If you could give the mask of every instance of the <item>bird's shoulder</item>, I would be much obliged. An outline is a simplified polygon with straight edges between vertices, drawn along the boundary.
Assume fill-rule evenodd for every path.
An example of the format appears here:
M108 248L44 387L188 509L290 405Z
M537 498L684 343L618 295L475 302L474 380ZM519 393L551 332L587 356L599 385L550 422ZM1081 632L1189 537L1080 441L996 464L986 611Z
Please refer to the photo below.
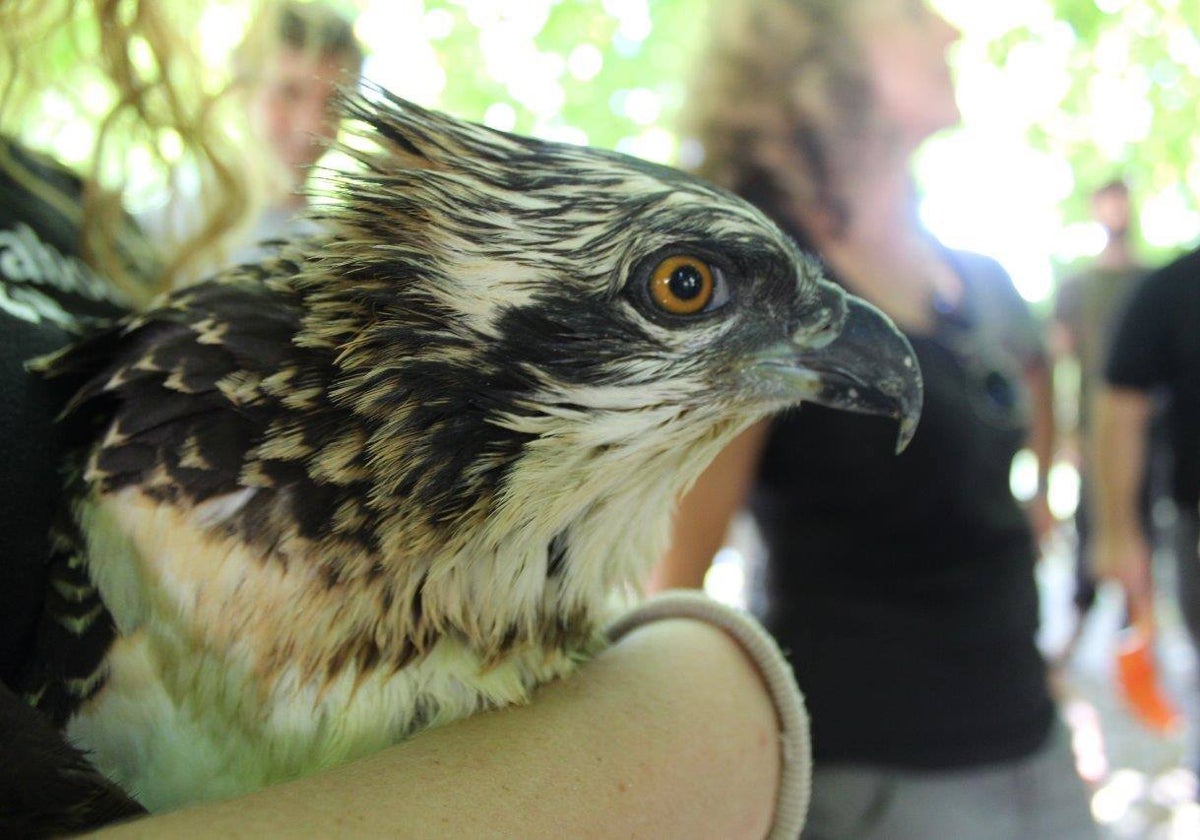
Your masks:
M302 319L302 309L295 296L252 275L238 274L231 278L192 287L173 294L151 310L125 320L78 343L41 366L48 376L72 376L81 384L63 414L78 445L87 453L81 469L88 484L103 494L134 485L165 499L198 503L241 487L255 450L272 428L288 415L318 408L305 402L325 393L328 366L315 357L319 351L298 347L294 340Z

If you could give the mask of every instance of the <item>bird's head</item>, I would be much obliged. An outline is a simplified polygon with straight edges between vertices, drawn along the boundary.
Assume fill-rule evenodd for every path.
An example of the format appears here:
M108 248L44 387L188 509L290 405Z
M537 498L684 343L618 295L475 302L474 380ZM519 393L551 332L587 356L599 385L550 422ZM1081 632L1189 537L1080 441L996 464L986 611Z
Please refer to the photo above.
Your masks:
M404 496L404 518L417 508L424 527L432 523L438 539L468 549L500 550L516 540L524 554L506 574L543 581L557 570L590 592L628 583L651 563L664 538L670 509L680 493L732 436L766 414L803 401L897 418L901 445L911 437L921 405L921 379L911 347L883 314L823 279L821 269L757 210L730 193L680 172L610 152L510 135L434 113L377 91L348 105L374 149L350 142L362 168L334 179L340 199L325 214L336 233L292 283L310 301L301 343L334 351L341 371L332 396L373 423L369 458L379 477L376 497Z

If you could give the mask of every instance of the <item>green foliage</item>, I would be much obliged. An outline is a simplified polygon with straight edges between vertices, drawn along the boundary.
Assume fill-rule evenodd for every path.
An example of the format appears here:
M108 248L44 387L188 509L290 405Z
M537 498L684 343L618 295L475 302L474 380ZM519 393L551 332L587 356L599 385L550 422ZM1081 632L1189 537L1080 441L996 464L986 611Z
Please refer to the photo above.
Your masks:
M1076 189L1063 206L1066 221L1086 220L1089 216L1088 195L1093 187L1119 175L1130 181L1136 203L1144 205L1160 202L1192 215L1200 212L1200 145L1194 127L1200 105L1200 4L1186 0L1107 0L1047 0L1057 20L1070 25L1075 37L1067 63L1070 72L1068 92L1055 119L1028 125L1028 142L1069 162L1076 177ZM1046 44L1047 30L1024 27L1010 31L992 45L989 56L1003 69L1019 45ZM1188 232L1185 224L1160 236L1159 251L1180 245L1200 232L1200 226Z
M1030 146L1069 163L1077 186L1061 207L1066 224L1089 219L1088 193L1094 186L1120 174L1131 181L1136 202L1171 205L1178 211L1200 213L1200 142L1193 126L1200 107L1200 3L1187 0L1038 0L1045 14L1028 16L1039 22L992 33L984 54L1002 72L1020 52L1051 51L1068 76L1060 112L1048 118L1032 119L1023 127ZM447 81L439 104L450 112L481 120L495 102L510 105L513 131L554 135L567 126L580 131L572 136L595 145L620 148L664 160L674 156L675 145L639 146L636 141L654 126L639 123L621 106L630 91L648 92L661 110L654 123L670 140L673 120L682 102L685 80L698 42L703 38L704 4L698 0L658 0L611 2L596 0L523 0L506 5L510 10L534 5L544 9L544 22L530 40L538 57L558 56L558 64L547 64L556 75L561 105L552 116L537 112L512 81L500 82L485 73L484 34L472 21L471 8L506 6L467 0L425 0L424 10L445 9L455 16L453 31L433 45ZM592 45L604 61L594 78L575 78L567 68L570 54L581 45ZM622 21L635 16L639 5L648 12L652 26L642 41L623 35ZM1182 244L1187 225L1176 224L1175 236L1159 233L1159 249ZM1063 57L1063 26L1070 27L1069 55Z
M648 90L661 108L655 123L667 128L682 99L682 86L695 42L701 33L703 4L693 0L655 0L643 5L650 21L643 39L623 30L622 20L637 20L636 3L607 4L592 0L552 0L542 3L509 3L508 25L518 16L535 15L527 7L547 6L542 27L526 41L514 34L509 45L539 62L527 68L529 75L551 73L560 95L560 106L552 116L537 112L521 89L524 80L519 72L512 72L505 82L488 75L485 40L496 36L472 23L470 8L496 4L465 3L448 0L426 0L424 11L443 10L453 15L453 29L433 45L439 63L447 78L439 105L454 114L482 120L490 106L500 102L513 108L512 130L524 133L553 133L556 128L568 127L582 131L590 144L614 149L647 129L622 110L621 103L629 91ZM602 64L594 76L572 73L571 55L581 48L593 47ZM635 10L621 16L619 6ZM605 9L611 5L618 13Z
M678 152L671 129L682 100L689 66L704 35L704 0L333 0L347 11L387 15L388 26L362 25L359 30L372 54L390 63L394 75L380 80L407 96L406 83L445 79L426 86L433 104L457 114L521 132L561 136L668 161ZM1176 245L1200 231L1200 134L1193 130L1200 107L1200 3L1195 0L1026 0L1029 23L987 32L987 50L973 50L1003 71L1032 50L1051 54L1067 75L1061 109L1021 127L1031 146L1070 164L1077 186L1061 207L1066 223L1088 219L1087 191L1118 173L1130 178L1140 204L1175 208L1175 218L1184 220L1162 246ZM957 0L966 38L980 37L965 25L991 5L982 0ZM72 61L77 52L52 39L43 49L46 66ZM233 46L240 34L229 27L218 33L230 43L204 48L215 55ZM210 5L249 10L257 0L214 0ZM159 0L170 7L191 8L193 0ZM85 91L87 67L79 67L79 91ZM1188 232L1189 213L1194 214L1195 229ZM1064 26L1074 37L1063 39Z

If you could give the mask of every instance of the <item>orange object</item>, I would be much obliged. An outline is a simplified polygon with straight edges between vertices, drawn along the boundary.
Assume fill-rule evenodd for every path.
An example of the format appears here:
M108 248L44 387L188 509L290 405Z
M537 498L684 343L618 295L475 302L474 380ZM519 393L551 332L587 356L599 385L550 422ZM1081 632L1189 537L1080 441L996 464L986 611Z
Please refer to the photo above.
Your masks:
M1117 667L1117 678L1122 694L1135 717L1152 730L1165 735L1177 731L1182 725L1182 715L1163 689L1152 647L1152 635L1140 629L1132 629L1119 645L1116 661Z

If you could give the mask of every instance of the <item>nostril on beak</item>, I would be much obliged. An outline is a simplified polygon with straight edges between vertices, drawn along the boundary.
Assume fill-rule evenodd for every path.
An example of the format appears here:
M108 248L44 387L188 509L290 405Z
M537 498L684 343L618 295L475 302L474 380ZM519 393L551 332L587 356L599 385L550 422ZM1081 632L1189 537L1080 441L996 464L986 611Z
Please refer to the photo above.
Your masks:
M832 320L828 318L828 313L823 313L823 317L817 324L799 328L793 333L793 342L808 349L817 350L822 349L834 341L840 332Z
M795 325L790 334L793 344L808 350L819 350L825 348L838 338L841 333L846 317L846 311L844 306L838 307L823 307L815 312L810 319Z

